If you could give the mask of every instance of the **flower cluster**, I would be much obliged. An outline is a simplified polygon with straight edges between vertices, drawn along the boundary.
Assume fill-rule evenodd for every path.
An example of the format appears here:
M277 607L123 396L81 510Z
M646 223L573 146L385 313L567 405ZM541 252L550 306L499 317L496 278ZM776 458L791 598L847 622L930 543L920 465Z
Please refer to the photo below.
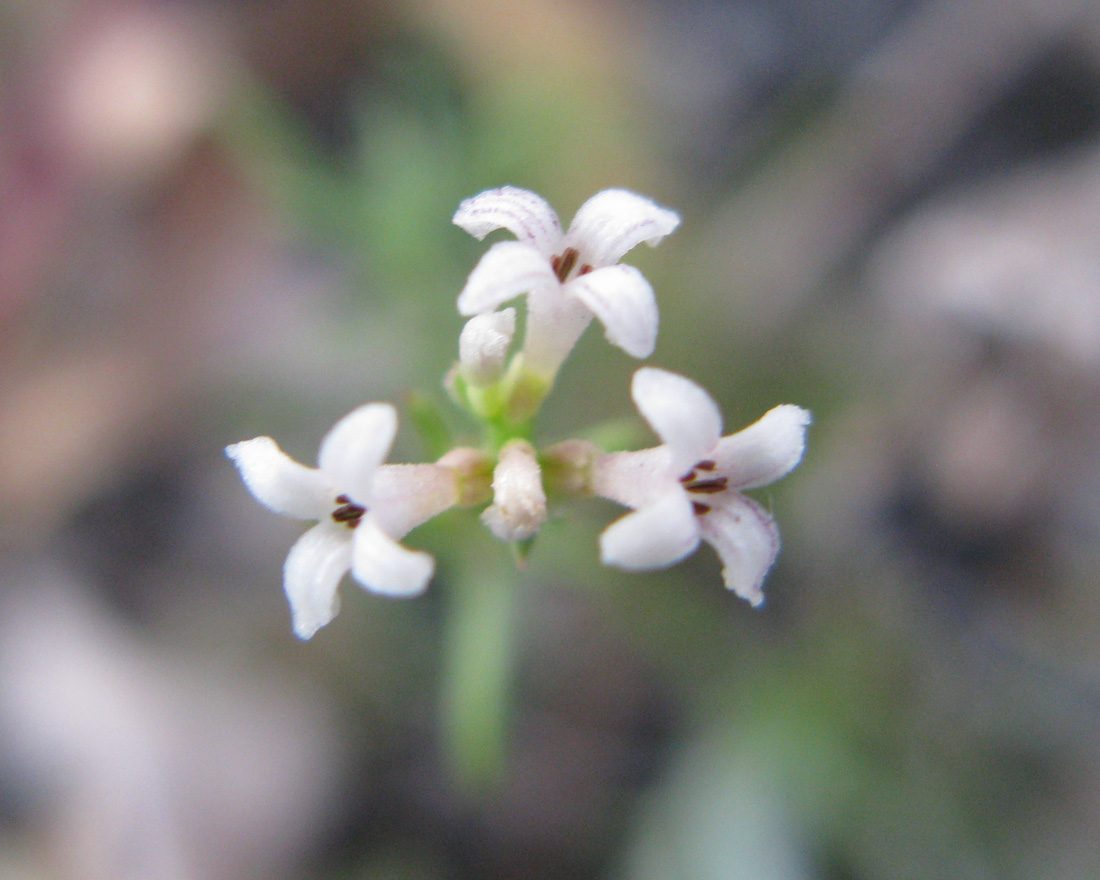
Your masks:
M566 357L595 316L610 342L637 359L650 356L655 344L659 316L653 289L638 270L618 261L638 243L656 244L679 225L679 215L631 192L610 188L588 199L565 232L548 203L531 191L503 186L463 201L453 222L479 239L502 228L516 237L493 244L476 265L458 299L458 311L468 319L459 339L459 360L445 381L453 398L485 427L481 446L457 446L433 464L385 464L398 427L395 409L387 403L368 403L340 420L323 439L316 469L294 462L267 436L233 444L226 449L256 499L278 513L316 522L292 547L283 570L296 635L308 639L338 611L337 585L348 570L365 589L392 596L414 596L424 591L435 570L432 556L399 543L412 529L452 507L483 507L482 520L495 536L506 542L529 542L546 519L548 502L563 497L595 494L632 509L609 526L598 539L603 563L628 570L659 569L680 561L705 540L718 551L727 587L756 606L763 601L762 583L779 550L779 532L770 514L741 491L768 485L792 470L801 460L810 413L796 406L782 404L740 432L722 437L722 417L713 399L691 379L648 366L635 372L631 390L636 406L662 443L640 451L606 452L587 441L567 440L541 451L531 443L532 421ZM517 312L505 304L526 294L524 344L512 354Z

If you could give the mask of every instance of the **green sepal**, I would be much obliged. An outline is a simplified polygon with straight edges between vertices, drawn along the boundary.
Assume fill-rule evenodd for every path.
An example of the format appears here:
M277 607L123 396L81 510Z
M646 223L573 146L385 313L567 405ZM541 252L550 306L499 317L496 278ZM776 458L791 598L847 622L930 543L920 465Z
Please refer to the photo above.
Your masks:
M517 568L522 570L526 565L528 557L534 545L537 534L520 541L511 542L510 546L513 558Z

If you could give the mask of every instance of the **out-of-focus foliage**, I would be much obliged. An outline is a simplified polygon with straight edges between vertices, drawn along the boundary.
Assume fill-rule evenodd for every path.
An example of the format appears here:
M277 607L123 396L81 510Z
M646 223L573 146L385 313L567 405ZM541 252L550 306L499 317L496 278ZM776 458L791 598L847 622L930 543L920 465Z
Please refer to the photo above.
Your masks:
M165 4L130 2L9 3L0 10L0 843L0 874L23 878L716 878L1092 878L1100 861L1100 582L1100 187L1100 19L1093 3L1028 0L512 2ZM456 296L482 248L449 223L459 199L506 182L540 191L565 217L598 188L628 186L680 211L684 225L657 250L630 254L656 288L663 326L653 363L689 375L713 392L732 431L783 401L815 411L808 456L800 470L759 497L780 521L785 547L760 612L727 595L708 550L669 571L632 576L599 567L595 537L617 511L596 502L554 512L520 571L469 512L453 511L413 534L440 562L427 597L396 603L344 585L342 616L308 644L292 639L278 569L297 528L254 507L220 452L225 443L268 433L305 461L328 424L366 399L445 407L440 378L457 354ZM548 443L605 420L614 446L649 443L627 395L632 363L591 329L565 368L537 430ZM450 622L460 601L483 602L484 640L455 667ZM455 718L494 784L471 791L451 764ZM405 409L396 460L427 457ZM510 668L499 667L496 623L510 624Z

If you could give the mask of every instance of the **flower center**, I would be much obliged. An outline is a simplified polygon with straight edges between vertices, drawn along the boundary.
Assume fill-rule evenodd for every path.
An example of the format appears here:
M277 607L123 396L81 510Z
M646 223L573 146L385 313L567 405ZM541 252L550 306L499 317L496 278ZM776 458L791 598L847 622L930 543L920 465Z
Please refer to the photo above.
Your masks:
M550 261L553 270L561 283L565 283L576 264L580 254L576 248L569 247L560 255L553 256ZM593 270L592 266L586 263L580 267L577 275L584 275Z
M719 493L725 491L728 486L728 477L714 477L700 476L700 472L707 474L714 471L717 466L715 461L707 459L699 462L686 474L679 479L686 491L696 494L707 495ZM708 505L693 499L691 504L696 515L704 515L712 508Z
M344 524L350 529L354 529L359 523L362 517L366 512L366 508L353 503L347 495L341 494L335 500L339 506L334 511L331 516L335 522Z

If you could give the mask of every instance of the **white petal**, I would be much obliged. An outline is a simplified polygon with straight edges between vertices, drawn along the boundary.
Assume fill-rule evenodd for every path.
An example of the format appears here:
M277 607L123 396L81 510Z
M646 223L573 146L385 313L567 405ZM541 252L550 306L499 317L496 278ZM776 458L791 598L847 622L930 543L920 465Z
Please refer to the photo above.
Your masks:
M614 501L625 506L637 509L654 502L671 490L679 488L679 473L672 468L670 450L666 445L653 448L630 452L617 452L599 456L593 464L591 483L594 494Z
M678 226L681 218L673 211L662 208L650 200L629 191L618 189L609 189L596 194L581 206L574 218L563 245L576 248L580 255L579 262L598 267L614 264L628 251L644 240L652 247Z
M409 597L423 593L434 572L434 560L428 553L407 549L381 530L369 515L363 518L354 532L352 555L352 574L359 583L370 591L395 597Z
M495 535L502 540L510 542L524 540L535 534L547 517L547 501L541 478L541 471L534 448L527 441L513 440L503 448L493 474L492 488L494 495L493 504L483 512L482 519Z
M503 373L505 362L515 329L516 309L508 308L502 310L476 315L468 320L460 334L459 345L459 357L463 373L469 381L479 385L487 385L499 379Z
M259 437L225 447L226 454L236 465L246 486L261 503L278 513L303 519L322 519L332 511L336 492L321 471L307 467L289 458L270 437Z
M617 265L602 268L577 277L566 286L566 292L580 300L592 311L605 327L605 335L610 342L636 358L644 358L652 354L656 341L658 325L658 310L653 290L640 271L631 266Z
M521 294L540 288L559 287L559 282L546 257L528 243L507 241L495 244L484 254L470 275L464 288L459 295L457 303L460 314L470 316L490 311Z
M699 528L686 493L677 487L652 504L627 515L612 523L600 536L601 560L606 564L629 570L645 570L668 567L694 551L700 540Z
M486 191L462 201L452 221L479 240L498 228L508 229L521 241L532 244L545 256L550 257L558 247L561 239L561 228L557 216L548 203L535 193L511 186Z
M374 473L389 453L397 428L397 417L394 407L385 403L371 403L357 408L338 422L323 439L319 455L320 468L342 494L346 494L356 501L365 502L369 495Z
M332 620L339 608L337 589L340 580L350 567L352 552L352 532L344 525L328 520L324 520L303 534L290 550L284 566L284 588L291 608L294 633L301 639L308 639L320 628Z
M386 464L376 471L369 499L371 517L378 526L395 540L399 540L412 529L436 516L454 505L458 501L456 472L451 468L433 464Z
M635 372L632 383L632 396L640 412L671 450L672 466L682 475L711 452L721 435L722 423L720 411L708 393L698 385L685 377L658 368L644 367Z
M797 406L788 404L775 407L750 426L719 441L711 456L717 464L716 473L729 479L730 488L751 488L767 485L781 478L799 464L804 452L806 430L811 421L811 413Z
M723 563L723 576L726 586L754 606L759 606L764 600L762 589L763 583L779 552L780 540L778 528L770 515L754 501L734 493L727 493L706 503L715 505L706 513L697 517L704 539L713 545Z
M527 316L523 355L527 365L552 377L592 320L593 312L577 298L563 295L563 287L556 283L532 291L527 300Z

